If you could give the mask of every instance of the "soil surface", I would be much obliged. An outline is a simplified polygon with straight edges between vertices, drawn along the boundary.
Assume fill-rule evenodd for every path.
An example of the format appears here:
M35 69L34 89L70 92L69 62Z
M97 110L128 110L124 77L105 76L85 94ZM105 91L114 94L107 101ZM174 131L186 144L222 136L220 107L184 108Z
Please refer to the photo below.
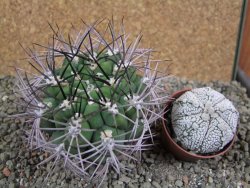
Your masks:
M223 156L212 159L198 161L194 163L179 161L174 158L170 153L166 152L160 142L155 141L159 143L153 150L142 152L142 161L139 163L124 161L121 162L132 170L130 171L123 171L119 176L111 170L101 187L127 187L131 188L135 187L149 188L153 187L158 188L177 187L204 188L232 188L250 187L250 160L249 153L250 131L250 99L247 97L245 88L241 87L239 83L235 82L228 83L218 82L203 83L194 81L189 81L178 78L171 78L167 81L168 95L182 88L191 88L209 86L225 95L227 98L231 100L240 113L240 122L238 126L237 139L231 150ZM48 177L48 181L43 182L47 175L51 170L52 162L43 165L37 168L36 164L42 161L49 156L48 153L44 153L39 151L30 151L25 142L25 135L24 131L28 129L24 119L15 120L7 117L7 116L18 112L22 112L23 109L16 104L20 99L15 96L14 91L14 77L0 77L0 187L7 188L54 187L62 188L73 187L94 187L74 175L68 170L62 170L62 166L57 166L54 170L51 176Z

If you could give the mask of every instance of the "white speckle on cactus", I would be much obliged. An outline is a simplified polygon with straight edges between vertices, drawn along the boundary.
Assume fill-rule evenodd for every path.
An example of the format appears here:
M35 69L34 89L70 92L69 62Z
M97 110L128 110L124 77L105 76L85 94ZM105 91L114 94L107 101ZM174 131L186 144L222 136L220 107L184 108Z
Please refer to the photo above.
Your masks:
M113 75L115 75L115 74L118 70L118 66L116 65L114 65L113 69L113 73L112 71Z
M193 123L192 127L195 129L197 129L199 127L197 123Z
M147 83L151 80L147 77L143 77L142 80L143 83Z
M56 152L58 153L63 151L64 147L64 143L62 143L58 145L55 149Z
M183 133L184 136L188 136L188 134L185 130Z
M35 112L35 113L38 117L42 116L43 112L44 114L44 109L43 108L45 107L43 103L39 102L37 105L39 108L33 112Z
M202 119L205 121L209 121L210 117L210 115L204 112L202 115Z
M136 110L137 108L138 110L142 109L142 108L141 104L137 104L136 106Z
M110 79L109 77L108 83L109 81L110 85L114 85L115 81L115 80L112 76Z
M95 104L94 103L93 99L90 95L90 100L88 102L89 105Z
M78 117L82 117L82 114L77 112L76 114L75 112L75 116Z
M133 102L136 103L137 103L137 102L140 97L141 96L134 95L132 99Z
M50 85L57 86L58 84L54 76L47 76L50 77L45 79L46 84ZM64 80L60 78L60 76L55 77L57 78L58 82L62 83L60 84L62 85L66 85L67 83L62 81Z
M109 48L106 54L110 56L116 55L119 51L118 49L113 49L113 53Z
M110 102L108 102L104 105L109 109L107 110L113 114L117 114L118 113L117 104L113 104L112 107Z
M52 103L50 102L45 102L45 103L50 109L52 107Z
M106 108L110 108L111 106L111 102L107 102L105 103L104 101L100 100L100 102L104 104Z
M105 130L101 132L100 138L103 140L103 139L112 138L112 130Z
M112 151L113 149L115 144L114 139L113 137L112 139L112 130L105 130L101 132L101 136L100 137L102 141L102 143L107 149Z
M81 76L78 74L75 75L75 80L81 80Z
M70 136L75 137L80 133L80 129L78 129L78 128L74 126L70 126L68 131Z
M95 74L97 75L96 76L100 77L104 75L103 74L99 72Z
M39 106L37 107L44 108L45 107L43 103L39 102L37 105Z
M44 111L43 109L38 109L40 110L36 110L34 111L37 116L40 117L43 115Z
M75 119L73 116L71 119L71 125L75 126L76 127L81 127L82 118L82 114L80 114L80 117L79 114L80 113L75 113L75 117L78 117L78 118Z
M106 54L110 56L114 55L113 54L111 50L109 48Z
M79 62L79 57L75 55L75 56L74 55L70 55L71 58L73 57L73 59L72 59L72 63L77 64ZM75 54L77 53L77 50L73 50L73 52ZM80 54L80 52L78 52L78 55ZM74 56L74 57L73 56Z
M124 66L126 67L130 66L131 62L126 60L124 62Z
M89 67L92 71L96 69L97 65L96 63L91 63L90 62Z
M72 61L72 62L76 64L77 63L79 62L79 57L77 56L75 56Z
M88 93L95 89L95 86L93 84L89 84L89 81L88 83L86 82L88 85L87 84L87 89L86 89Z
M115 55L119 53L119 49L114 48L114 50L113 50Z
M194 89L185 93L176 100L173 104L172 112L171 116L173 128L176 135L177 139L182 145L186 149L190 150L197 153L209 153L218 151L230 142L233 138L236 131L238 120L239 114L231 102L227 99L220 93L208 87L204 88Z
M64 101L60 104L59 108L64 108L61 110L65 111L67 109L71 108L70 101L66 99L67 100L62 100Z
M132 99L131 101L130 99L131 104L134 106L135 106L136 109L141 109L142 107L141 103L143 102L140 98L140 96L138 96L134 95Z
M78 119L74 121L75 122L70 123L70 126L68 130L69 135L73 137L76 137L80 134L81 130L81 124L80 124L82 120L81 118Z
M187 101L187 99L185 97L182 101L184 102L182 103L186 103Z
M97 53L95 52L94 51L92 55L89 55L89 58L93 61L95 61L97 56Z
M74 87L75 88L72 88L76 90L77 88L77 92L80 93L84 93L86 92L82 89L81 89Z

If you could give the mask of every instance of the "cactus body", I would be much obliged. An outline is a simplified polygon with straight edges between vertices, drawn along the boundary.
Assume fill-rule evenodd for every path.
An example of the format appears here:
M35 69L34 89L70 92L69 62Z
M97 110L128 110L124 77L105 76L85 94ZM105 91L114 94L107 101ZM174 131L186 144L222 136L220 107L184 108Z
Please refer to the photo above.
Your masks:
M220 93L208 87L204 88L194 89L185 93L174 102L172 111L171 116L173 128L178 140L181 144L186 149L196 153L206 154L219 151L232 140L236 131L238 120L239 114L231 102L227 99Z
M50 153L56 161L62 159L66 167L84 178L91 179L105 176L111 166L118 174L123 166L118 162L121 155L134 160L133 154L147 148L151 144L143 145L148 138L153 139L154 133L150 126L163 114L160 107L167 96L162 96L161 80L165 78L156 70L158 62L151 61L150 57L151 49L138 49L140 36L130 45L126 44L126 36L123 31L115 36L114 28L110 27L111 42L107 40L92 26L87 28L85 32L78 34L74 41L65 41L63 36L59 32L55 32L53 45L48 47L47 54L38 56L37 53L32 54L34 62L40 69L35 77L28 79L28 83L23 79L21 70L17 71L20 91L29 107L26 114L33 118L28 140L31 147L41 149Z

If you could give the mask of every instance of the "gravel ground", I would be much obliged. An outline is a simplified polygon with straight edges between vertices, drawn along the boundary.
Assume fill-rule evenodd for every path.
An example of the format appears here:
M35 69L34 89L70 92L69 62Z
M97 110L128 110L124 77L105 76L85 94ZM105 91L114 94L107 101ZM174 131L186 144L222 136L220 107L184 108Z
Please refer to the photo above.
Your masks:
M226 155L212 159L200 161L195 163L185 162L175 160L173 156L162 149L160 144L151 151L147 151L142 154L142 162L138 164L130 162L123 161L123 163L133 170L129 172L124 172L119 176L112 171L108 175L104 182L103 187L112 187L116 188L123 187L127 187L131 188L136 187L149 188L153 187L158 188L163 187L165 188L170 187L213 188L250 187L250 159L249 154L250 132L250 100L246 95L246 89L241 87L239 83L235 82L230 83L212 82L206 84L194 81L189 81L178 78L170 78L166 86L170 88L169 93L187 87L192 88L196 87L209 86L222 93L233 102L240 113L240 123L238 129L238 138L232 149ZM45 153L37 151L30 152L26 146L24 140L24 133L23 131L26 127L23 120L14 120L6 117L6 115L22 112L22 108L17 106L18 99L13 94L13 77L0 77L0 172L0 187L7 188L14 188L47 187L60 187L64 188L69 187L93 187L93 185L88 185L78 177L76 177L69 171L64 171L58 166L53 174L48 179L45 185L42 185L43 181L50 170L52 163L48 163L37 169L36 165L49 155Z

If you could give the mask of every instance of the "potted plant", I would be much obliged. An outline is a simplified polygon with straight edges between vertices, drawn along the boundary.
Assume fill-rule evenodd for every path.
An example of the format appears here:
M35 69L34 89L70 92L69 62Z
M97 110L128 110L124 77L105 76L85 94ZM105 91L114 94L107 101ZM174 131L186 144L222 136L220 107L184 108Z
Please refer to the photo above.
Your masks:
M207 88L189 89L185 89L174 93L166 105L163 123L162 124L162 141L166 148L168 150L177 158L186 161L195 161L199 159L204 159L213 158L219 155L221 155L227 152L233 144L235 138L239 114L231 102L218 92L210 88L206 87Z

